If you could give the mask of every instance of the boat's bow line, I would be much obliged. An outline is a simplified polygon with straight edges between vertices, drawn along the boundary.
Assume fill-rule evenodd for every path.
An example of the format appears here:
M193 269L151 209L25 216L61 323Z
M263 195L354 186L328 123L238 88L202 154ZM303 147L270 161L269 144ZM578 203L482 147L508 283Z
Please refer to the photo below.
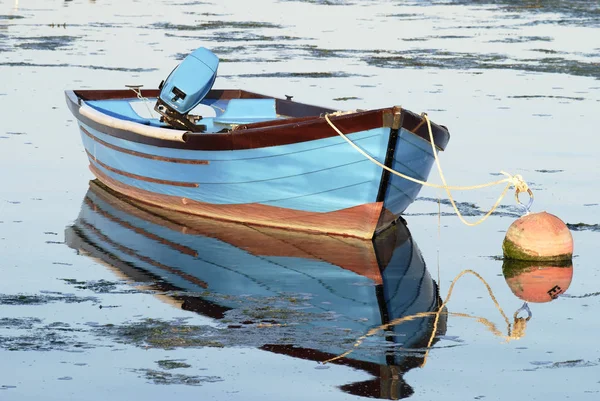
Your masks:
M163 121L175 128L187 130L194 132L202 132L206 128L201 124L197 124L203 117L191 115L190 111L197 107L211 89L215 81L219 62L218 57L208 49L201 47L190 54L179 64L159 86L160 93L155 106L156 111L161 114Z

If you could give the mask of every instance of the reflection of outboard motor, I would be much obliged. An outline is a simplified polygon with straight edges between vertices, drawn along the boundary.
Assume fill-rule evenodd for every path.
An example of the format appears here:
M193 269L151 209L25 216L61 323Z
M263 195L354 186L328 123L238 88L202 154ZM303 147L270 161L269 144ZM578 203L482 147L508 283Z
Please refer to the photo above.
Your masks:
M203 117L189 115L189 112L197 106L209 92L215 80L219 61L218 57L206 48L199 48L186 57L159 86L160 94L154 109L161 114L163 121L175 128L189 130L195 132L204 131L204 126L195 124Z

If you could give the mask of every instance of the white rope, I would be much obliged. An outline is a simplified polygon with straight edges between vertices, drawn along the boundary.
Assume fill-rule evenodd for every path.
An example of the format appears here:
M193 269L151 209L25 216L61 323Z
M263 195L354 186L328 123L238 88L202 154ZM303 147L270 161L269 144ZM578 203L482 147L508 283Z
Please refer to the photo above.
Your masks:
M479 224L486 220L496 209L504 197L511 186L515 187L517 199L520 192L529 192L531 197L533 195L521 175L512 175L503 171L500 172L508 177L500 180L471 186L453 186L447 185L441 166L435 144L430 121L427 114L422 114L427 123L432 151L443 185L429 183L406 175L395 170L385 165L374 158L352 141L333 124L329 118L328 113L323 116L327 122L335 131L339 135L357 151L370 161L383 169L395 175L407 180L421 185L445 190L454 209L460 220L465 224L469 226L474 226ZM502 193L492 208L479 220L474 223L466 221L457 207L450 191L453 190L471 190L495 186L503 183L507 184ZM333 112L332 115L340 115Z

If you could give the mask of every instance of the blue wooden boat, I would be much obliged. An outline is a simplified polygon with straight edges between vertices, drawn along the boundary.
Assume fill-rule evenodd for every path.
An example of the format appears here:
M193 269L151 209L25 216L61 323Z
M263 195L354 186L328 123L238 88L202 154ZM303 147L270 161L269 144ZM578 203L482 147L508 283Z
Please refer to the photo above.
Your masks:
M422 186L391 174L369 161L340 137L323 117L335 110L244 91L212 89L219 60L206 49L200 48L183 60L157 90L128 89L118 90L66 90L67 104L77 120L92 172L103 184L120 193L146 203L182 212L219 219L288 229L367 238L391 225L415 199ZM330 114L330 121L353 142L387 167L421 180L425 181L434 162L427 125L422 117L398 106L380 109ZM433 139L438 150L445 149L450 135L445 127L432 123ZM145 109L149 102L154 105L154 110Z
M219 320L227 318L226 331L246 330L247 335L237 335L229 346L251 346L272 352L322 362L347 350L352 344L339 337L356 338L370 329L408 315L436 310L440 302L437 286L427 270L422 256L405 224L398 224L383 232L371 241L223 222L171 211L122 197L95 180L91 184L76 222L66 229L66 243L81 254L102 262L122 277L162 292L161 297L182 308ZM401 378L406 371L422 365L426 347L433 332L433 316L409 321L391 328L382 335L370 338L350 355L334 362L365 371L373 375L373 379L343 386L342 390L353 394L381 398L398 399L410 395L413 389ZM275 325L285 324L285 335L268 336L271 331L256 326L263 324ZM266 320L242 312L258 306L265 307ZM436 334L445 334L446 315L441 315ZM278 312L275 316L268 315L268 305L274 305ZM226 332L219 332L219 341L225 341Z

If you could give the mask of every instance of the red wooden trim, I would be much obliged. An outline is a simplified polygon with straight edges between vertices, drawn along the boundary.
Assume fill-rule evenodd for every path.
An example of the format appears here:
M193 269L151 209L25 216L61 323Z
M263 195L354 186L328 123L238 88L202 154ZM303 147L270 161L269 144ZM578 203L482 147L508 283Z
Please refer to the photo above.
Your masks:
M88 151L86 149L86 152L89 158L104 168L110 171L120 175L139 180L166 185L178 186L183 187L197 187L200 185L196 183L164 180L156 179L126 172L109 166L99 160Z
M78 90L72 91L76 97L80 98L83 100L107 100L132 99L137 98L137 94L130 89L115 89L89 90ZM214 100L225 99L237 99L244 98L248 99L255 98L271 98L264 95L237 89L211 89L205 98ZM142 96L148 98L157 98L161 90L153 88L154 89L141 89L140 91Z
M126 90L108 90L104 91L66 91L68 106L79 121L105 134L132 141L160 147L196 150L232 150L251 149L291 144L333 137L338 135L320 115L324 111L328 113L329 109L276 99L279 102L289 102L298 107L295 112L288 115L300 117L291 121L281 120L281 124L265 126L248 124L245 130L211 134L207 133L191 134L185 136L186 142L170 141L147 137L124 130L108 127L97 123L79 114L79 105L81 100L94 100L126 98L132 98L133 92ZM391 127L394 108L386 108L355 113L348 115L332 116L331 121L344 133L349 135L353 133L380 127ZM409 111L404 109L403 127L429 142L429 135L426 127L414 130L424 119ZM436 145L443 150L449 139L449 132L443 127L432 122L432 130ZM224 98L265 98L265 96L242 91L215 91L215 95ZM146 90L141 93L145 96L158 95L158 90ZM307 117L307 113L314 113L314 118L301 119ZM291 104L285 103L289 108ZM306 112L310 108L311 112Z
M102 183L117 192L141 202L188 214L207 217L214 219L246 223L261 226L273 227L307 232L346 236L367 239L372 238L383 208L383 202L374 202L332 212L325 213L309 212L252 203L231 205L205 203L175 196L159 194L132 187L108 177L92 164L90 169Z
M95 136L85 129L84 127L80 126L80 130L86 135L93 140L103 145L104 146L116 151L144 158L155 160L168 162L182 164L206 165L210 164L208 160L185 159L166 157L139 152L127 149L111 144L100 139Z

